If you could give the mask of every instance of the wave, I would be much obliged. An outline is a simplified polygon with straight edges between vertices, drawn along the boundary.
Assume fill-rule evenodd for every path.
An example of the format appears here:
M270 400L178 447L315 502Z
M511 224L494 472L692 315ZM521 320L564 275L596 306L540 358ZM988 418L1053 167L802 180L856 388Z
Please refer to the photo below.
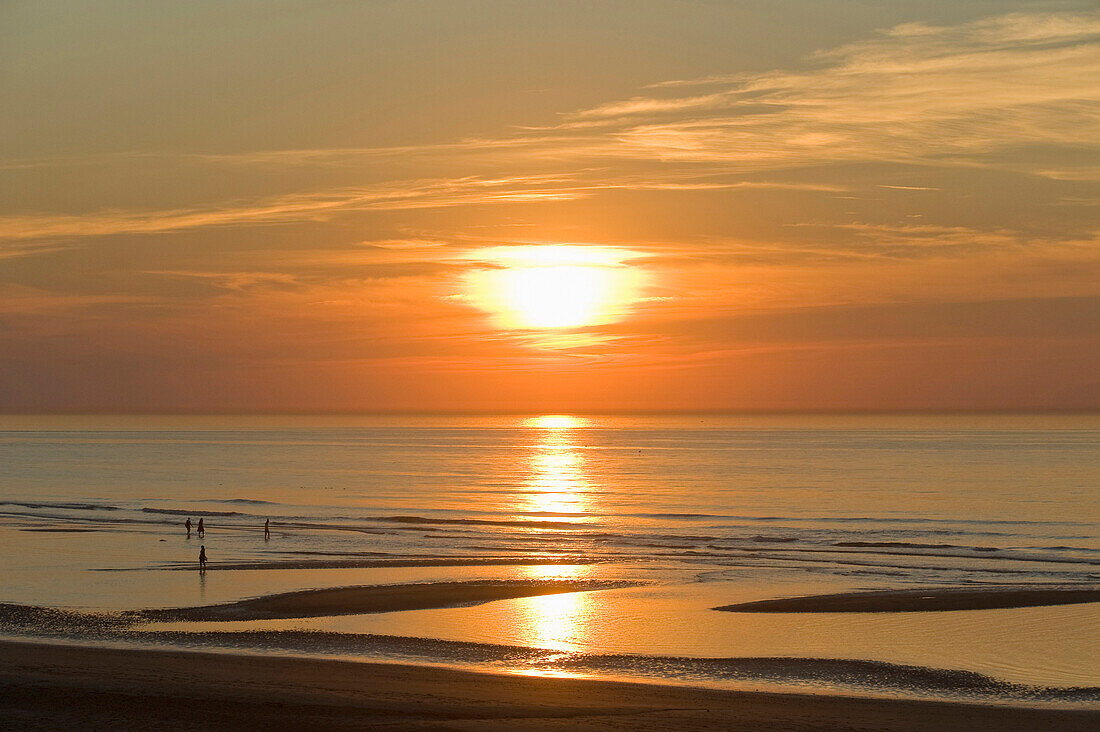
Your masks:
M10 501L0 501L0 505L8 505L34 509L51 509L74 510L97 511L95 510L112 511L121 510L116 506L103 504L79 502L32 502Z
M455 558L552 555L561 558L554 563L579 563L567 557L581 557L600 562L659 561L679 570L701 565L757 567L763 571L789 568L811 573L847 576L870 572L906 576L919 583L998 579L1015 573L1022 580L1095 581L1100 550L1074 544L1065 531L1027 531L1013 539L979 539L980 525L949 532L933 525L828 524L815 526L793 520L736 523L709 513L631 513L533 512L494 516L487 512L446 510L387 515L364 515L352 506L282 506L271 513L272 529L282 532L274 546L282 552L303 549L329 550L324 563L294 561L279 568L361 567L365 556L420 559L429 556ZM84 501L11 500L0 502L4 522L16 528L103 527L116 531L164 532L160 527L178 525L186 517L206 517L208 527L230 530L222 537L247 544L225 546L218 555L231 563L224 568L257 569L274 566L251 561L255 531L263 525L267 507L281 504L242 497L210 501L170 499L149 506L150 498L134 505ZM631 520L631 516L686 516L655 523ZM371 555L342 549L376 549ZM361 538L364 545L351 545L352 537ZM1024 542L1040 546L1012 546ZM378 507L363 512L381 513ZM314 515L281 515L300 512Z
M142 513L179 516L216 516L225 517L246 515L239 512L227 511L229 512L207 511L196 509L162 509L145 507L140 509Z
M704 527L712 532L694 538L710 541L746 539L758 543L779 543L833 536L842 540L831 543L835 547L852 548L967 549L973 551L994 552L1002 549L946 542L908 542L891 537L911 535L918 537L943 536L1017 536L1013 533L982 530L982 526L1092 526L1086 523L1070 522L977 520L918 517L859 517L753 516L682 512L624 512L516 511L505 517L494 517L492 512L469 511L462 515L449 515L450 511L440 510L441 515L398 514L394 515L348 515L335 506L330 514L323 505L308 515L270 515L272 519L284 523L296 521L319 527L331 526L340 521L356 524L380 523L423 527L437 525L586 530L591 538L601 538L593 529L610 527L611 522L642 518L664 521L715 522ZM0 506L14 506L31 509L90 511L118 511L131 510L146 514L173 516L214 516L264 519L268 514L184 506L152 507L124 507L89 501L9 501L0 501ZM264 507L289 506L280 502L249 498L197 499L196 503ZM741 527L748 528L762 523L775 524L769 530L789 533L769 533L746 536L728 535ZM884 526L879 532L889 535L882 539L873 539L876 529L848 529L837 524ZM1050 548L1064 551L1079 549L1059 544ZM626 533L605 532L608 537L631 535ZM921 526L913 529L902 528L908 524ZM1078 538L1058 535L1057 539ZM674 535L677 540L689 537ZM1080 551L1097 551L1081 547ZM801 536L807 530L813 535ZM541 518L562 520L537 520Z
M412 515L396 515L394 516L376 516L363 519L368 521L385 522L404 524L441 525L475 525L538 528L568 528L585 526L581 524L562 521L538 521L453 518L431 518Z
M851 516L845 517L827 516L721 516L725 518L749 521L787 521L805 523L853 523L916 524L967 525L1040 526L1073 526L1090 527L1094 525L1088 522L1027 520L935 518L922 516L902 517L883 517Z
M250 505L285 505L278 502L265 500L255 499L236 498L234 499L209 499L204 502Z
M919 516L905 517L825 516L748 515L681 512L625 512L621 513L585 512L519 511L521 515L556 517L635 518L703 520L707 519L753 523L769 522L822 523L879 523L888 525L911 524L931 524L977 526L992 525L1015 526L1019 525L1036 526L1093 526L1086 522L1057 521L960 519ZM539 494L541 491L507 491ZM958 533L958 530L949 530L944 533ZM922 528L922 532L930 531Z
M704 519L715 518L719 519L726 518L737 518L714 514L698 513L629 513L627 514L619 514L624 516L633 517L661 519Z
M997 547L969 546L941 543L936 544L909 542L887 541L843 541L833 543L832 546L858 548L901 548L924 549L956 549L980 552L999 552L1004 550Z
M695 513L631 513L577 512L543 511L516 511L519 515L550 517L587 517L610 518L642 518L665 519L711 519L738 518L717 514Z

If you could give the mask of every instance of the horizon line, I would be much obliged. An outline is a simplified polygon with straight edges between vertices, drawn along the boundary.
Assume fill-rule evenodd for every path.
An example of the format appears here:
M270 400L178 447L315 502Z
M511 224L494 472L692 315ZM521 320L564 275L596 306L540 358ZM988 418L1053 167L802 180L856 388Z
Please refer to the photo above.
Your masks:
M971 409L960 408L806 409L567 409L560 410L466 409L398 409L368 410L287 410L211 411L199 410L127 411L99 410L20 412L0 411L0 417L85 417L89 416L112 417L231 417L386 416L524 416L551 415L613 415L632 416L689 415L769 416L826 415L843 416L876 415L916 416L923 415L1022 415L1100 415L1100 407L1076 408L1005 408Z

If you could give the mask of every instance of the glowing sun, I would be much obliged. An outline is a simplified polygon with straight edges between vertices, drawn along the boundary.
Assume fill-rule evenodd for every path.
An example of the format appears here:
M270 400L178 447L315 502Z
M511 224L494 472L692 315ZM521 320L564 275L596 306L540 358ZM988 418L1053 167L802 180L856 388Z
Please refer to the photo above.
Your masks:
M602 324L622 317L639 296L644 280L642 272L624 262L641 255L635 252L611 248L559 245L496 247L479 251L476 256L483 266L468 272L465 284L467 298L474 304L493 315L503 327L514 329L567 329Z

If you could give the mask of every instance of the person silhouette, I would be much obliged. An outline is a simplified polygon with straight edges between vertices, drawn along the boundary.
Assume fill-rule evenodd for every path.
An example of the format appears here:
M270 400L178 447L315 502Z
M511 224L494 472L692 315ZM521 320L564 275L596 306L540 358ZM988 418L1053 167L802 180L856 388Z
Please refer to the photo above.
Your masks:
M198 534L200 538L204 536L205 532L204 525L204 520L200 517L197 527Z
M192 528L192 523L190 518L188 517L185 523L185 526L188 538L190 537Z
M206 551L204 545L200 546L199 559L199 565L200 573L206 571L207 557Z
M270 538L270 518L265 519L264 530L264 536L265 540Z

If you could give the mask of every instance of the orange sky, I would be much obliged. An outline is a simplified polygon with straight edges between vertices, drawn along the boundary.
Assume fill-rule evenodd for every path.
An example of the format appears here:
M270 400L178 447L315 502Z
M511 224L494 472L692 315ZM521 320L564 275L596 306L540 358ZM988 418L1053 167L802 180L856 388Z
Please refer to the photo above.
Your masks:
M638 410L1099 409L1100 402L1100 13L1088 2L839 2L796 0L745 2L454 2L406 3L4 3L0 13L0 299L0 412L495 410L524 411Z

